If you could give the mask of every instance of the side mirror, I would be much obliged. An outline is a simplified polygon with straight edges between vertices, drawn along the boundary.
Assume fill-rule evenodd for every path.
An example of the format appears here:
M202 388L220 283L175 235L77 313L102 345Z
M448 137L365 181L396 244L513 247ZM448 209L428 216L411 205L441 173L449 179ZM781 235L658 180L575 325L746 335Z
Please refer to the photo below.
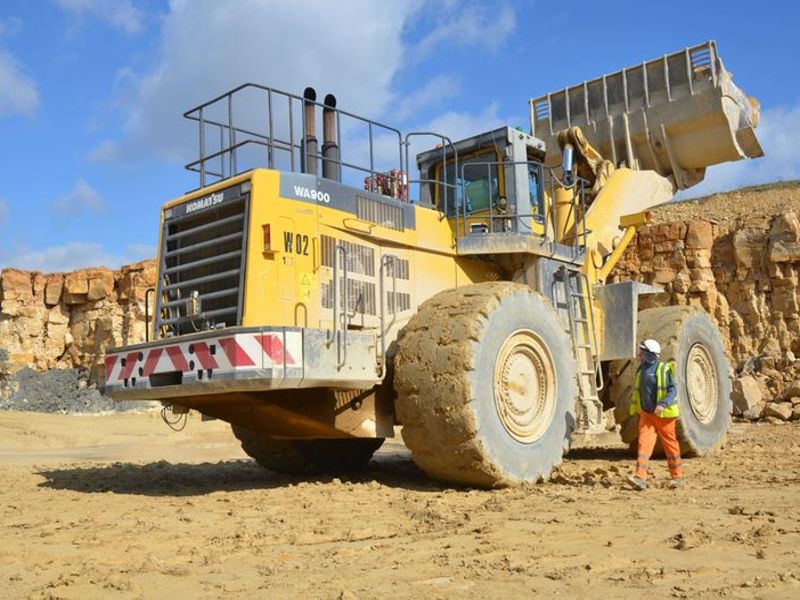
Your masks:
M574 183L573 162L573 148L571 144L567 143L563 149L562 163L563 175L563 181L566 186L570 186Z

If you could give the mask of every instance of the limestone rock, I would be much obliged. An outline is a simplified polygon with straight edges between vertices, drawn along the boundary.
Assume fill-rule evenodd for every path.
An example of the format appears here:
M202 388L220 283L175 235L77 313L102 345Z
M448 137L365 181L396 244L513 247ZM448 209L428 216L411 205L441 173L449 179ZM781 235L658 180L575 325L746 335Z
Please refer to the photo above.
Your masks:
M32 273L12 268L3 270L0 280L2 287L2 300L18 300L23 301L33 299Z
M733 383L732 398L734 415L740 415L752 408L763 404L764 399L763 394L755 378L749 375L746 375L736 379Z
M60 273L57 273L48 275L45 288L45 303L49 306L55 306L60 302L63 288L64 288L64 276Z
M689 223L687 229L685 244L687 249L711 249L713 242L713 232L712 225L709 221L697 220Z
M792 416L793 412L793 408L791 402L783 402L781 403L770 403L766 405L763 415L765 417L771 417L779 419L783 421L789 420Z
M772 398L787 399L800 396L800 320L800 249L794 246L800 244L800 212L783 210L767 214L751 206L750 210L742 210L736 220L720 226L698 213L685 221L665 222L642 226L612 274L612 282L632 280L661 285L665 293L640 298L640 309L660 306L689 305L702 307L718 323L731 364L741 365L751 356L761 356L762 394L769 393ZM759 411L740 399L739 411L753 415ZM791 192L800 198L800 186ZM794 206L793 202L785 201L784 206Z
M137 343L144 340L144 327L141 322L143 310L141 306L146 289L153 286L155 281L155 260L125 266L117 272L105 268L85 269L65 274L61 273L45 274L5 268L0 275L0 296L4 318L0 319L0 347L8 351L4 369L11 373L27 367L41 370L55 368L93 368L102 361L105 348L123 343Z
M757 405L743 412L741 416L745 419L752 421L756 421L762 418L764 410L764 405Z

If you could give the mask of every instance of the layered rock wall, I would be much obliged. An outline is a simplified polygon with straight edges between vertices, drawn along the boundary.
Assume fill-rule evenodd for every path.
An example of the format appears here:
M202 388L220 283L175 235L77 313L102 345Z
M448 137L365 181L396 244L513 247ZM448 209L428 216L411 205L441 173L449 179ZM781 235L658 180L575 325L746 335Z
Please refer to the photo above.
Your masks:
M661 286L665 293L643 297L642 306L701 305L713 318L720 328L733 364L738 373L751 374L768 399L780 399L790 391L800 372L800 310L797 285L800 272L800 220L796 212L789 211L778 214L751 214L726 224L700 218L684 221L662 222L641 228L612 274L613 281L634 280Z
M156 275L155 261L150 260L122 267L118 272L104 268L88 269L67 273L46 274L5 268L0 275L0 348L4 351L4 371L13 372L28 366L34 370L85 368L95 373L102 365L105 348L143 341L145 336L145 291L154 285Z

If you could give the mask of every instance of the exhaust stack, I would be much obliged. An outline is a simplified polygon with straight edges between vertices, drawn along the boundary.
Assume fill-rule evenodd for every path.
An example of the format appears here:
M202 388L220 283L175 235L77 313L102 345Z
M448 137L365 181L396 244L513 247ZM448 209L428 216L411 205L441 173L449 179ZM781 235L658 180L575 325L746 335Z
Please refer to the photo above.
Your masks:
M304 112L304 127L303 138L301 148L301 156L302 172L314 175L318 174L318 141L316 135L315 106L316 108L316 91L311 87L307 87L304 91L303 96L304 100L303 104Z
M341 181L341 170L339 146L337 142L336 99L332 94L327 94L324 100L323 115L323 135L322 158L322 174L324 178Z

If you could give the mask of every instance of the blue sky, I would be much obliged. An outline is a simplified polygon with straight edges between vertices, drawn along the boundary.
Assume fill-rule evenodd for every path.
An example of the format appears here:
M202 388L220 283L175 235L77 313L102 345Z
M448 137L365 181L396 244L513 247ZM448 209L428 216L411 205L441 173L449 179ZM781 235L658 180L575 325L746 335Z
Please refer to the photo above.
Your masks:
M620 3L450 0L371 1L187 0L1 0L0 13L0 265L49 271L105 264L110 267L155 255L159 205L196 185L196 178L181 167L195 157L195 131L180 116L184 110L243 82L254 81L296 93L311 84L321 93L335 92L340 107L409 130L429 127L458 139L503 124L527 126L527 99L709 39L716 39L725 64L744 91L762 101L762 122L759 133L767 158L711 168L705 181L691 192L698 194L759 182L800 177L797 141L800 137L800 90L795 75L800 52L795 47L800 10L795 2L624 2Z

